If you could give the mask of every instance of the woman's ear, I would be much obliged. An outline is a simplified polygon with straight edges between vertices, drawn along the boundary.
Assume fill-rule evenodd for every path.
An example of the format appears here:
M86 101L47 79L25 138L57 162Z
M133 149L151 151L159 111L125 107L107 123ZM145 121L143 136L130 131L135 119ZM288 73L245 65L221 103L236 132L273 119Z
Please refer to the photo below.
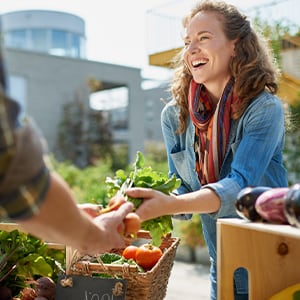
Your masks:
M233 58L236 57L236 46L237 40L238 39L232 41L232 53L231 54Z

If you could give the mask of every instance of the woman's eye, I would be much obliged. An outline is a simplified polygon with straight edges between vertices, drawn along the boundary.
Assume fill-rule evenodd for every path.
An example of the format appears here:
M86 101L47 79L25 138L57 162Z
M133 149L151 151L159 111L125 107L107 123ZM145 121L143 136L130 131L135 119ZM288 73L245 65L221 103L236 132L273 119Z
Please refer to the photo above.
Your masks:
M198 39L201 41L205 40L209 38L208 36L202 36Z

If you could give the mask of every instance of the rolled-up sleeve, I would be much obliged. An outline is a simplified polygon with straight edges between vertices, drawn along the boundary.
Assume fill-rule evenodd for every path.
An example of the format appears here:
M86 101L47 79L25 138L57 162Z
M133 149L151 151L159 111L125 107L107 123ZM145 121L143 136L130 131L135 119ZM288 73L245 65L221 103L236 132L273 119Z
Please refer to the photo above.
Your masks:
M227 216L231 216L236 214L235 210L235 206L233 204L233 199L236 199L239 192L240 192L241 188L238 183L230 178L225 178L215 183L205 185L203 188L209 188L215 192L219 197L219 198L223 200L221 202L221 206L218 212L210 214L213 218L218 219L216 218Z

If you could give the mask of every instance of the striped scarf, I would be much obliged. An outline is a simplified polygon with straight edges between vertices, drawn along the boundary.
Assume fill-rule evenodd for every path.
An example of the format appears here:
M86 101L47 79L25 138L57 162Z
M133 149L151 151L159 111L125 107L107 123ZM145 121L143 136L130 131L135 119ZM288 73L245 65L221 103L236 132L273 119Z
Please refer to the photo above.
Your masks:
M232 104L236 103L236 99L233 95L232 91L233 89L234 80L232 77L227 84L219 101L216 107L213 106L209 98L208 94L203 85L197 84L193 79L190 84L188 99L189 110L190 116L195 127L195 145L194 143L196 158L196 169L200 181L202 185L215 182L219 179L220 172L226 152L230 129L230 123L232 111Z

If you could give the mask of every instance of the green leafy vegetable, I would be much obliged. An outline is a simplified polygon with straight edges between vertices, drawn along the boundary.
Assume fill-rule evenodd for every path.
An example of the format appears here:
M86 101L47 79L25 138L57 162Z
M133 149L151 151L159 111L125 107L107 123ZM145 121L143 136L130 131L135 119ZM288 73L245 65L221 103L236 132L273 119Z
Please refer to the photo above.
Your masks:
M117 254L111 253L103 253L105 254L101 254L100 257L103 263L108 264L110 264L121 259L122 257L122 256Z
M126 189L129 186L151 188L166 194L170 193L179 187L181 183L180 179L177 179L175 175L170 178L165 174L161 172L153 170L150 166L146 167L144 157L142 153L138 150L135 163L133 165L133 169L128 174L123 170L119 170L115 172L115 176L113 178L107 177L106 181L107 189L107 193L110 198L114 196L119 192ZM145 230L149 231L153 244L157 246L161 245L161 238L167 234L171 233L173 228L171 216L167 215L143 222L141 228ZM142 199L136 199L127 197L127 200L132 202L137 209L142 202Z
M13 295L17 295L21 289L28 286L28 282L42 276L47 276L52 277L53 280L56 280L59 274L63 272L63 267L65 263L65 256L64 251L55 249L49 249L47 244L40 240L28 234L14 230L10 232L0 230L0 286L7 286L12 290Z
M100 260L101 258L102 263L106 264L121 265L126 264L133 265L137 267L139 272L144 272L144 269L140 266L132 259L127 259L120 255L113 253L104 253L99 256ZM104 274L93 274L94 277L108 278L115 277L113 278L117 277L113 274L106 273ZM96 256L89 261L95 263L99 262Z

